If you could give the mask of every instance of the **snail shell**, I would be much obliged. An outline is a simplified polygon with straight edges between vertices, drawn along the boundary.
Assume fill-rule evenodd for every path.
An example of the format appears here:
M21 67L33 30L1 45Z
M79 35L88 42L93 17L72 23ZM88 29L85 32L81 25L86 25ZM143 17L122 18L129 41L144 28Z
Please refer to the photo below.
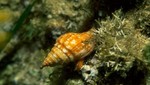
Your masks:
M85 32L81 33L67 33L63 35L62 35L56 40L56 44L54 46L48 54L43 63L41 68L45 67L46 66L52 66L58 64L63 64L65 63L77 61L84 58L86 56L93 51L94 45L94 41L92 40L94 35L93 34L90 29L90 31Z

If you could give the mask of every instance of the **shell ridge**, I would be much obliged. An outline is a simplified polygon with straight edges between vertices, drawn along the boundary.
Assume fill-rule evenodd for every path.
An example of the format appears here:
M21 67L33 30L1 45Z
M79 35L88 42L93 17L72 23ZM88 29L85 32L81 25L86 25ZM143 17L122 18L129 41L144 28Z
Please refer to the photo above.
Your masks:
M48 54L52 56L50 58L56 63L57 63L57 59L52 55L52 52L51 52Z
M60 59L57 54L56 54L54 50L51 50L51 51L56 58L57 56L58 61L61 61L61 57Z
M90 47L90 50L88 50L86 55L82 55L81 59L82 58L83 58L88 55L89 55L90 51L91 53L93 49L94 48L92 44ZM84 48L89 49L87 47ZM89 43L89 45L90 45L90 44Z
M72 61L74 60L74 56L76 56L72 53L72 51L70 50L64 45L64 43L61 43L61 45L68 51L68 53L70 53L71 54L71 56L67 55L71 61L72 60ZM57 43L60 43L60 42L57 42ZM72 56L73 56L73 57ZM72 57L72 58L71 57Z
M60 58L65 62L65 61L69 61L67 56L65 56L63 52L57 47L55 47L56 52L55 50L55 52L58 56Z
M47 58L46 58L44 62L45 62L45 65L49 65L55 61L53 60L52 60L50 55L49 54L51 53L49 53Z
M58 58L59 59L62 61L64 59L60 58L60 57L55 51L56 50L50 50L52 51L53 51L53 52Z
M83 47L84 49L84 45L85 46L89 43L84 43L86 39L89 39L89 38L84 39L86 38L84 38L85 36L88 37L90 37L86 35L88 34L84 34L84 36L83 35L80 35L84 37L78 37L80 38L78 39L81 39L81 42L79 42L76 44L77 45L73 47L72 51L75 52L75 50L77 50L78 48L79 52L80 52ZM76 53L73 54L77 56Z
M61 59L65 58L65 62L66 60L68 63L69 59L68 56L65 54L61 48L56 47L59 51L60 52L62 53L59 53L63 55L58 57L61 57Z
M51 54L53 58L55 58L56 63L58 63L60 60L53 51L54 50L51 50Z
M68 34L64 34L63 36L59 36L61 37L57 39L56 42L60 42L62 45L63 42L61 41L65 41L63 40L68 41L68 39L72 36L74 36L70 33L66 33ZM65 38L64 39L64 37L65 37Z

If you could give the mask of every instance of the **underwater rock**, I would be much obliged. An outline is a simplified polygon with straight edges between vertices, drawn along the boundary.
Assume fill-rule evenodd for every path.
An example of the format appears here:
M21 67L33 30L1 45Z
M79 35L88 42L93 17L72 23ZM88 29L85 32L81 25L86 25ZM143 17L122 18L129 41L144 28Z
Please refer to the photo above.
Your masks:
M66 32L67 31L77 32L81 32L88 29L88 22L89 24L91 20L92 20L94 12L93 7L92 9L92 4L93 2L89 0L84 0L82 1L78 0L76 1L72 0L74 1L62 0L46 0L42 3L44 3L44 9L48 18L47 22L46 22L48 27L52 29L53 31L58 29L63 29L62 31Z

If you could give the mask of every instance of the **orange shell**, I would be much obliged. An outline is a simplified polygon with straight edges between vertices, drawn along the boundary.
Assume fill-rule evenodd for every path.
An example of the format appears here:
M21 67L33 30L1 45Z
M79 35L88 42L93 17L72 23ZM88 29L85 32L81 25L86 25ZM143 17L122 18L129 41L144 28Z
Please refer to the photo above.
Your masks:
M45 59L43 63L41 68L45 67L46 66L52 66L58 64L62 64L70 62L77 61L83 58L93 51L94 46L94 42L92 41L93 35L94 34L89 31L88 32L78 33L67 33L61 36L56 40L56 44L54 46L48 54L48 55Z

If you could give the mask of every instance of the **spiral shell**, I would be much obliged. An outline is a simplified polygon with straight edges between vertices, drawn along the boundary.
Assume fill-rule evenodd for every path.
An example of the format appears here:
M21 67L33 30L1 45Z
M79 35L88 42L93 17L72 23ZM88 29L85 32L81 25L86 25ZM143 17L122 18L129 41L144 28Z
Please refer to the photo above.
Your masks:
M65 63L77 61L84 58L86 56L93 51L94 45L94 41L92 40L93 38L93 33L90 31L86 31L88 32L78 33L67 33L63 35L62 35L56 40L56 44L54 46L48 54L43 63L41 68L45 67L46 66L52 66L58 64L63 64Z

